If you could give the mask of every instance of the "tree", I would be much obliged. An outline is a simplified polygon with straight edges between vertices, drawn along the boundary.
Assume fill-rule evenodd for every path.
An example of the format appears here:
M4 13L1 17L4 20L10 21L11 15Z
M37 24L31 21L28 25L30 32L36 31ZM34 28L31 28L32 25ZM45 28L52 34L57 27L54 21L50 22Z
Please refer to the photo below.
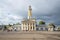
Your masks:
M50 23L49 26L53 26L55 29L55 25L52 23Z
M10 27L13 25L9 24L9 28Z
M60 27L58 27L58 31L60 31Z
M44 25L46 23L44 21L40 21L39 24L40 25Z
M7 30L7 27L8 26L4 25L4 29L2 30Z

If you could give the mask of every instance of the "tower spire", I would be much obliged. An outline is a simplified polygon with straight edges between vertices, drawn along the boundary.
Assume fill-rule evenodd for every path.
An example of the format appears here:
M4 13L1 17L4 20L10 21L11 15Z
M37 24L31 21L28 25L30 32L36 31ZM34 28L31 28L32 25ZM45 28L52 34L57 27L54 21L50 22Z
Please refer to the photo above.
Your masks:
M32 15L32 10L31 5L29 5L28 14L28 19L31 19Z

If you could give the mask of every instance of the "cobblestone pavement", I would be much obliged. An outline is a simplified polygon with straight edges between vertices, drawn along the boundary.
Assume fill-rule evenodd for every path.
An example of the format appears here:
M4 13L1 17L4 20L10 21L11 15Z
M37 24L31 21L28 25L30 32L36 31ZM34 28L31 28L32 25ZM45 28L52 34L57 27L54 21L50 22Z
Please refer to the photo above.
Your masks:
M60 32L53 32L41 31L29 31L31 32L27 31L28 32L24 31L25 32L21 31L19 32L0 32L0 40L60 40Z

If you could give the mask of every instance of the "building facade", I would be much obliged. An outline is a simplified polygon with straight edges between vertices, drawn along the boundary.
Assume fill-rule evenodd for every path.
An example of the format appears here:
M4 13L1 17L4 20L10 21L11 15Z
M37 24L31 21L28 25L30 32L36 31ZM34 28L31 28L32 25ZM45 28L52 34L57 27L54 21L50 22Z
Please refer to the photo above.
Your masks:
M23 21L21 21L22 25L21 23L22 27L22 30L27 31L31 31L36 30L36 21L33 17L32 19L32 10L31 6L29 6L28 13L28 18L27 19L23 19Z
M53 24L49 24L48 27L48 31L55 31L55 26Z
M11 27L13 27L13 31L21 31L22 30L21 25L22 24L18 23L16 24L15 24Z
M46 25L37 25L36 27L36 31L48 31L48 29Z

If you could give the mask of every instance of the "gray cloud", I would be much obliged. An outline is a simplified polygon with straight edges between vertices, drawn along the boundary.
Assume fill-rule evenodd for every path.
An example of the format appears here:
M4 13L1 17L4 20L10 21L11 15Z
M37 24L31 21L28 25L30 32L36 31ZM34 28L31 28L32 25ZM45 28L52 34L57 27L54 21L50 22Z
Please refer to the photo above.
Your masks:
M47 23L51 23L52 22L56 24L60 24L60 17L59 19L60 15L60 0L0 0L0 21L2 24L4 20L5 23L11 23L12 22L13 23L18 22L16 21L20 22L21 20L22 19L27 17L28 11L28 6L31 5L32 7L33 18L34 17L36 17L37 20L43 20L47 22ZM15 16L17 19L14 19ZM11 15L13 16L8 16ZM7 19L4 19L5 18ZM3 21L2 22L2 20L3 20ZM6 20L7 20L7 21L6 22ZM14 22L14 21L15 21L16 22Z

